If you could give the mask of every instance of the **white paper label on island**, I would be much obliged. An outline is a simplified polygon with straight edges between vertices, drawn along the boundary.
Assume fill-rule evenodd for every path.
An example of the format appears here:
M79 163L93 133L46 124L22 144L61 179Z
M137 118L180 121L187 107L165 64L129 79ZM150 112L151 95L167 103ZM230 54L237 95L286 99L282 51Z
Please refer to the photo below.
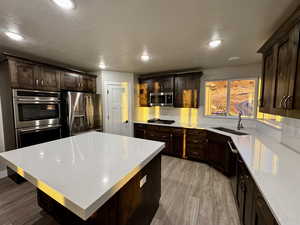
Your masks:
M140 188L142 188L147 181L147 175L145 175L140 181Z

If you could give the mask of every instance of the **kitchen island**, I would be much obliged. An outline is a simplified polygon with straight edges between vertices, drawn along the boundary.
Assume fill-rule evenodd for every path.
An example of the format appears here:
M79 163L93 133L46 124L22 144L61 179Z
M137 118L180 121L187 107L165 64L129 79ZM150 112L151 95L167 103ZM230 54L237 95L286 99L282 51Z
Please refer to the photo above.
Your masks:
M91 132L84 134L7 152L0 154L0 159L13 170L37 187L38 202L40 206L62 224L81 224L122 225L133 224L145 225L150 224L158 206L161 193L161 152L165 145L160 142L151 141L96 132Z

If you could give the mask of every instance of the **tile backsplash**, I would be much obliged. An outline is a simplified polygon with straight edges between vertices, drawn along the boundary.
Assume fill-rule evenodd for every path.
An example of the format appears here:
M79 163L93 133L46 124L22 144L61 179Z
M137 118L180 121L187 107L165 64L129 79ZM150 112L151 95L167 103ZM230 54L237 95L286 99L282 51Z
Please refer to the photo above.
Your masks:
M283 120L282 136L281 140L282 144L286 145L287 146L300 153L300 121L299 119L285 118Z

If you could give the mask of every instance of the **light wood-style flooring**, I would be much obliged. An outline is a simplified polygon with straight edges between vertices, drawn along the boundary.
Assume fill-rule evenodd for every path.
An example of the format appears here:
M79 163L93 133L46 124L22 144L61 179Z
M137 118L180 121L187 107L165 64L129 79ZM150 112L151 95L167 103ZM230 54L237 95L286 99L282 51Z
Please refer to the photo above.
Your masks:
M162 194L160 206L151 224L152 225L240 225L236 208L229 180L217 171L204 164L175 158L166 156L162 157ZM36 200L36 194L35 189L31 184L27 182L21 185L17 185L7 178L0 179L0 225L60 225L38 207Z

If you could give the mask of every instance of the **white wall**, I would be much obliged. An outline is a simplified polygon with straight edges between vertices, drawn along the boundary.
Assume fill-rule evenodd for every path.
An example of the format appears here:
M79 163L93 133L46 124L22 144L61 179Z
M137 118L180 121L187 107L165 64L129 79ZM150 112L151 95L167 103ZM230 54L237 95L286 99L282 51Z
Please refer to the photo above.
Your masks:
M129 86L129 112L130 136L133 136L133 123L134 101L134 74L132 73L117 72L111 71L103 71L102 70L101 75L98 75L97 84L97 93L102 93L103 99L103 115L105 115L105 110L106 110L104 102L104 95L105 97L104 88L104 83L107 82L128 82ZM105 133L106 122L105 117L104 120L104 131Z

